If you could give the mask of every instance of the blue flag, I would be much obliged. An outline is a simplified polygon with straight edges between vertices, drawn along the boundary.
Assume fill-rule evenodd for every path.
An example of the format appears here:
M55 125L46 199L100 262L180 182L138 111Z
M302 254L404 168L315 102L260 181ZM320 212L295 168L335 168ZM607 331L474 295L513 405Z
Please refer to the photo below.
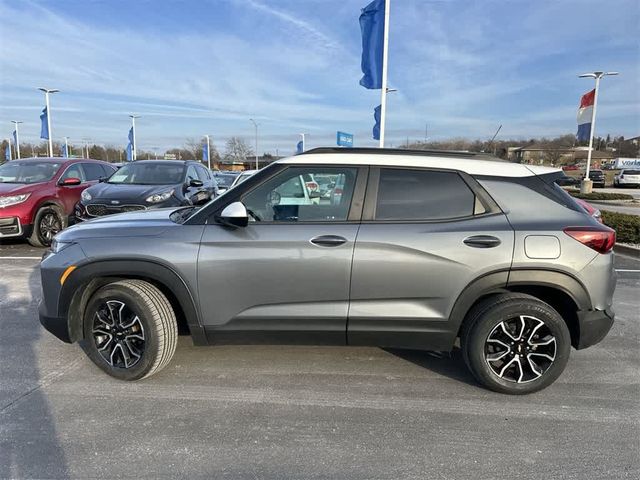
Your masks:
M8 143L5 149L5 158L7 161L11 160L11 148L9 143Z
M41 129L40 138L43 139L49 139L48 122L48 114L46 106L42 111L41 116L40 114L41 124Z
M128 136L128 144L126 150L126 160L128 161L132 161L133 159L133 126L132 126L129 131Z
M374 117L375 123L373 127L373 139L376 140L380 140L380 131L381 111L381 105L378 106L374 108Z
M297 144L296 147L296 154L300 154L303 153L303 143L301 139Z
M15 145L17 149L18 148L17 131L18 130L14 130L12 134L13 135L14 143L14 147Z
M66 143L64 144L62 144L61 147L62 156L63 158L67 158L68 156L67 146Z
M208 152L207 145L205 142L202 147L202 152L203 160L204 162L208 162Z
M359 19L362 37L362 52L361 67L363 74L359 84L368 89L378 89L382 88L383 47L384 39L385 0L374 0L363 9Z

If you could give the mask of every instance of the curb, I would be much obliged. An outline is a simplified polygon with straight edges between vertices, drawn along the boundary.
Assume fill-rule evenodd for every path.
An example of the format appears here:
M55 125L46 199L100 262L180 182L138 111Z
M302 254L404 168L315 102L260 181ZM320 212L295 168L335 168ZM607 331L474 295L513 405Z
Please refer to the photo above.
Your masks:
M632 257L640 260L640 248L633 247L627 245L615 244L614 248L614 252L620 254Z

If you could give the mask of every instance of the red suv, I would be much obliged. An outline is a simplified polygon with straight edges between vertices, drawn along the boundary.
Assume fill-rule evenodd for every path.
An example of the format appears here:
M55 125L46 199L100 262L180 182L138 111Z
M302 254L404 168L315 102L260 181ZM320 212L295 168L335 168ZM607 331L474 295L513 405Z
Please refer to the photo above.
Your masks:
M55 234L67 226L75 205L80 199L81 192L86 188L98 182L100 178L109 177L117 168L106 162L87 159L45 158L29 158L10 161L0 166L0 239L11 237L25 237L33 246L48 246Z

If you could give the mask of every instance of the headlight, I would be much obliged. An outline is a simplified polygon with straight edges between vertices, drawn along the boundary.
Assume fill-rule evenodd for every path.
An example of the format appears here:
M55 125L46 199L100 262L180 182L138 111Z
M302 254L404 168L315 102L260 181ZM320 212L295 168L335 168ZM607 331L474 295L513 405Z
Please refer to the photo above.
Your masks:
M31 193L24 194L7 196L0 196L0 208L9 206L21 203L27 200Z
M148 197L145 201L149 203L157 203L162 202L168 199L173 195L174 191L175 190L171 190L161 193L154 194Z
M58 253L69 246L73 244L73 242L63 242L59 241L54 238L51 244L50 249L52 253Z
M86 190L83 190L81 194L81 200L86 201L90 201L92 198L91 194Z

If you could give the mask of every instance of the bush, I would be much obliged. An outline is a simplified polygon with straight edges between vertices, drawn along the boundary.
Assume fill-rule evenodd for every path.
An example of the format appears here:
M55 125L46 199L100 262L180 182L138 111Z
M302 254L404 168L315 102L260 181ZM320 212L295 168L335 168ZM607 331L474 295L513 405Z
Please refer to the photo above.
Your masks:
M593 192L594 193L583 194L578 191L567 191L573 197L585 200L591 200L595 201L600 200L632 200L635 198L632 196L627 194L617 193Z
M601 211L602 219L604 224L612 228L616 231L616 237L618 242L640 244L640 216L614 212L608 211Z

